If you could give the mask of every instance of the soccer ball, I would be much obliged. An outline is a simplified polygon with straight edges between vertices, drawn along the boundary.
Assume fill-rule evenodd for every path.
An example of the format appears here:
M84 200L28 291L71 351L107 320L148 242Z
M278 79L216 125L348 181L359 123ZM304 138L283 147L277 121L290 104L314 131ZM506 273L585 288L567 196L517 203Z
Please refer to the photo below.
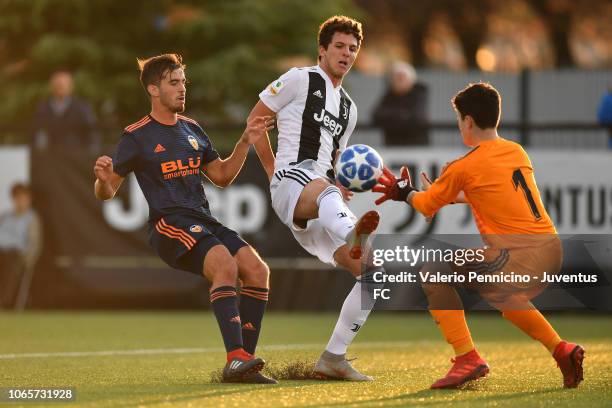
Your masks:
M351 191L356 192L363 192L372 189L377 182L377 180L383 173L383 162L381 156L372 147L361 144L356 144L349 147L340 154L335 166L336 177L340 184Z

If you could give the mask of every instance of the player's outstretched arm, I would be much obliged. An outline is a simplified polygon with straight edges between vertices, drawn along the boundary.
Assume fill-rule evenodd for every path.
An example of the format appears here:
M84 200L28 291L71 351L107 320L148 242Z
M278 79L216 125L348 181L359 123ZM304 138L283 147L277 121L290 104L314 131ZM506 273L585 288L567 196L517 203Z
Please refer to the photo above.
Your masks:
M273 177L275 158L267 132L266 131L265 137L261 137L254 145L256 152L269 180ZM250 113L248 119L259 116L274 116L277 114L273 111L260 100L259 100Z
M96 161L94 167L94 172L96 179L94 188L96 197L100 200L107 200L113 198L124 179L113 171L113 164L112 159L108 156L101 156Z
M465 184L464 179L464 171L461 166L461 162L456 162L445 171L435 183L431 183L426 191L419 192L413 187L408 170L405 166L402 168L401 175L399 179L387 168L383 169L384 173L379 179L379 184L373 187L373 191L383 193L383 196L376 200L376 205L380 204L389 199L406 202L423 215L427 217L431 217L442 207L453 202L464 188Z
M204 172L211 182L220 187L225 187L231 184L240 171L246 159L250 145L254 144L259 140L270 130L274 127L275 119L270 116L256 116L248 119L246 127L240 139L236 144L232 153L229 157L224 160L218 159L211 162L205 168Z
M426 173L425 172L421 172L420 177L424 192L425 191L426 191L430 188L433 183ZM467 201L465 195L463 191L460 191L455 199L452 203L454 204L463 203L467 203Z

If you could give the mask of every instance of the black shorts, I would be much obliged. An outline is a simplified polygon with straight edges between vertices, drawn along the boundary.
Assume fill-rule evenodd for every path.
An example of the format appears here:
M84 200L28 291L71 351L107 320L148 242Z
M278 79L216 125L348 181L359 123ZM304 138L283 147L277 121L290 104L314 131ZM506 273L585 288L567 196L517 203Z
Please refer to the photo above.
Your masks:
M241 247L249 245L236 232L226 227L217 221L208 217L189 214L170 214L162 217L151 225L149 236L150 244L163 261L173 268L191 272L198 275L202 275L205 256L210 249L217 245L224 245L233 257Z

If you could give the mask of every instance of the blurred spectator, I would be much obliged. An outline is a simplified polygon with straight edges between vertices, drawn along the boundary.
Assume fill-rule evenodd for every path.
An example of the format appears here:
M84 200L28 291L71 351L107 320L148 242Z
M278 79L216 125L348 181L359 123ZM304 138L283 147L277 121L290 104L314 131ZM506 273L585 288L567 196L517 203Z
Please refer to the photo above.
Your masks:
M599 106L597 115L598 121L601 125L608 127L608 133L609 137L608 141L608 145L612 150L612 86L610 86L603 96Z
M73 96L73 81L71 73L64 71L58 71L52 74L49 83L51 96L39 105L33 122L34 130L34 147L38 149L54 148L65 149L87 149L94 153L98 152L100 141L96 126L96 119L90 104Z
M41 224L38 216L32 207L31 189L26 185L18 183L12 186L11 193L13 204L13 209L5 214L0 215L0 306L10 308L14 306L17 293L24 275L29 275L40 253L42 239Z
M411 65L403 62L395 62L392 68L389 88L375 109L373 116L374 124L384 129L385 145L428 145L427 114L427 102L428 90L424 84L417 82L416 72Z

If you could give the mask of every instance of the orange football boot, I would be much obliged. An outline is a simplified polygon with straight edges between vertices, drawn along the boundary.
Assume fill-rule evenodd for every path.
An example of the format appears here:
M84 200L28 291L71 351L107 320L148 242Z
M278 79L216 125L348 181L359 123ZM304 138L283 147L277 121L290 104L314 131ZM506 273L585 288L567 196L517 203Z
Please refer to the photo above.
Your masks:
M556 347L554 351L553 356L564 377L564 388L575 388L583 379L583 363L585 351L581 346L573 343L569 343L565 341L561 341Z
M380 217L379 213L373 210L365 213L357 222L354 232L351 235L351 239L349 255L353 259L360 259L363 253L362 242L366 242L369 235L370 234L375 231L379 223Z
M441 378L431 385L431 389L440 389L457 388L469 381L473 381L485 376L489 373L489 367L485 360L481 358L477 351L475 349L465 354L452 359L451 360L453 365L445 377Z

